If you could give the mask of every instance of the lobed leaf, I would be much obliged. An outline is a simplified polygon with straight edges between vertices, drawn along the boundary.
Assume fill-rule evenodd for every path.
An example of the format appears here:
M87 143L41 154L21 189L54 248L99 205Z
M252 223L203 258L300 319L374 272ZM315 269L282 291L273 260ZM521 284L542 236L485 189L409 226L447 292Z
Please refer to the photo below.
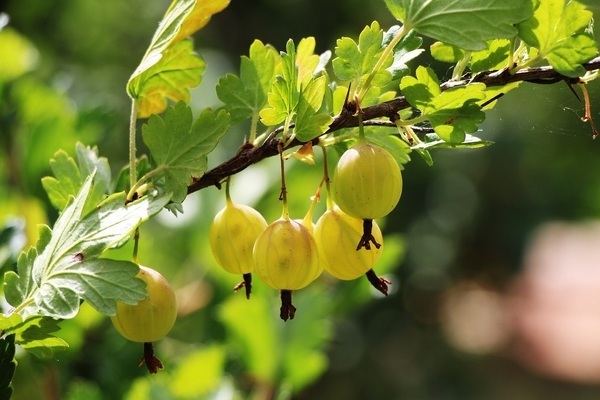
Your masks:
M533 11L531 1L517 0L447 0L443 1L421 0L385 0L386 5L396 19L403 22L407 30L414 30L424 35L458 47L465 50L475 51L484 49L488 40L500 38L513 38L518 34L515 25L531 17Z
M172 193L171 200L175 202L182 202L187 194L187 188L192 178L201 176L207 170L207 156L214 148L220 139L228 129L230 121L228 113L222 109L218 114L209 109L203 111L192 126L192 111L184 102L179 102L174 107L169 107L163 116L153 115L142 129L143 139L150 151L161 177L165 178L164 186L166 191Z
M360 90L364 85L369 75L374 69L384 50L383 42L384 38L384 34L379 25L375 20L371 25L364 28L359 37L358 43L347 37L343 37L337 41L335 51L336 57L332 62L334 71L337 77L342 81L351 81L355 91ZM392 80L392 73L386 69L393 65L393 57L391 52L379 69L372 78L371 85L377 87L381 87L386 85Z
M529 45L539 50L538 58L546 58L551 65L560 73L566 76L575 77L583 75L585 71L581 64L591 59L598 53L597 44L591 35L585 31L591 23L593 15L585 6L576 1L554 0L552 1L538 1L532 17L518 25L520 38Z
M111 170L107 159L99 156L96 148L87 147L78 142L76 145L77 162L63 150L59 150L50 161L50 166L53 173L54 177L49 176L42 178L42 184L48 195L51 202L59 211L64 209L68 204L70 197L75 196L83 184L83 177L86 177L94 173L94 183L92 191L87 201L84 212L92 209L105 198L106 194L110 193L111 177Z
M444 140L453 144L460 143L465 140L465 134L475 132L478 126L484 119L485 115L477 103L486 98L485 85L481 84L472 84L464 87L441 91L437 77L431 68L419 67L416 72L416 77L404 77L401 82L401 90L410 104L422 111L422 118L429 120L436 133Z
M279 56L274 48L264 44L256 39L250 47L249 57L244 56L241 58L240 75L229 74L219 80L216 90L219 99L225 103L225 108L232 117L232 122L237 122L255 115L266 105L268 92L275 77L275 71L280 61Z
M99 311L108 314L114 312L114 300L121 300L129 302L141 300L145 295L142 282L135 278L137 271L136 265L126 262L97 259L105 250L126 237L145 220L162 209L169 200L166 196L155 198L145 197L125 205L125 193L112 195L91 212L84 216L84 207L92 189L93 173L85 181L78 194L61 213L51 232L47 228L42 230L37 248L33 248L19 257L16 273L12 272L6 273L4 286L7 300L11 305L20 308L19 313L23 316L38 315L59 318L71 318L77 313L81 299L86 300Z

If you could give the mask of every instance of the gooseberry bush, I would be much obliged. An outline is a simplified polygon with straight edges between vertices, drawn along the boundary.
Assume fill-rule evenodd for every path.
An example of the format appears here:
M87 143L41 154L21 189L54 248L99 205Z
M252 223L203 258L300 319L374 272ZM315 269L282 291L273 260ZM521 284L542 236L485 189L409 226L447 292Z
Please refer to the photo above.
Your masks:
M583 2L563 0L472 0L437 2L421 0L386 0L382 2L399 24L383 28L376 20L352 37L341 37L333 50L315 54L315 38L288 41L282 50L256 39L240 61L239 73L221 76L215 90L223 106L201 110L194 119L190 103L190 89L200 84L206 65L202 55L195 52L191 36L203 28L215 14L225 11L229 0L173 0L140 63L125 86L132 105L128 139L129 163L113 178L110 161L93 148L78 143L74 157L62 149L49 161L53 174L41 180L51 202L60 213L53 227L40 226L38 243L20 255L14 269L4 274L3 291L10 308L0 316L0 398L10 398L16 344L40 357L49 357L68 344L53 334L63 321L76 317L83 302L111 318L117 331L131 341L144 343L143 359L151 373L163 368L151 344L168 334L176 319L176 299L172 287L155 270L138 265L137 250L141 225L165 208L176 215L185 212L184 199L203 189L224 186L225 207L215 215L209 234L212 256L225 271L238 276L246 298L252 303L253 275L280 294L280 318L290 324L298 312L311 313L311 309L296 309L291 295L326 275L341 281L364 279L385 296L393 282L377 274L377 263L387 247L378 222L402 203L402 172L416 156L432 165L431 149L475 149L493 144L476 136L487 112L509 91L518 90L525 83L566 83L583 94L591 135L597 136L585 84L598 77L600 61L592 30L592 14ZM281 207L281 217L269 222L251 206L236 203L229 190L238 173L270 157L279 157L281 193L272 199L272 208ZM289 163L307 163L323 170L304 220L296 220L287 198L294 196L294 187L286 186L285 171ZM209 170L208 158L221 139L242 125L244 132L237 153ZM452 67L452 78L442 83L434 70L418 63L426 54ZM129 261L109 259L106 252L132 241L135 245ZM140 136L150 154L138 154L137 121L144 120ZM326 211L314 217L315 204L325 196ZM435 42L424 48L423 37Z

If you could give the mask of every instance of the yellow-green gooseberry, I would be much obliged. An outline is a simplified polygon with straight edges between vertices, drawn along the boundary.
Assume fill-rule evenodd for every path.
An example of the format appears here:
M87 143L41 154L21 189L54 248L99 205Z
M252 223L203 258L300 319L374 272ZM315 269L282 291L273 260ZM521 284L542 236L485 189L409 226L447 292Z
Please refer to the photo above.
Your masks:
M157 341L165 336L173 328L177 314L177 303L175 293L169 282L158 272L150 268L140 265L137 277L146 283L147 297L134 305L126 304L117 300L117 310L115 315L111 317L112 322L117 331L127 339L136 342L149 343Z
M403 182L399 165L394 158L388 151L377 145L369 143L363 139L354 146L343 153L334 171L333 184L333 199L340 209L351 216L361 219L373 219L383 217L391 212L399 201L401 195Z

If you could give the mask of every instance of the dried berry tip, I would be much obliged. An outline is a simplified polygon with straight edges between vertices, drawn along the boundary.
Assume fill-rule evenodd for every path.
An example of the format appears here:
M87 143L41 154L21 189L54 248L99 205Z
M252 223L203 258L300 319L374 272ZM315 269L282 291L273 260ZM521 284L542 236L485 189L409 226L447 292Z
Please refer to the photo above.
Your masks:
M364 247L367 251L371 249L371 243L373 243L378 250L382 245L377 242L372 233L373 223L373 219L363 219L363 234L360 240L356 249L357 251Z
M280 318L285 321L289 319L293 319L295 315L296 309L292 303L292 290L281 290L281 299Z
M382 277L378 277L372 269L370 269L365 275L369 281L375 288L386 296L388 295L388 287L391 283L391 281L387 280L388 279Z
M148 342L144 342L144 354L138 363L138 367L145 363L148 370L151 374L155 374L160 370L165 369L160 359L154 355L154 351L152 343Z

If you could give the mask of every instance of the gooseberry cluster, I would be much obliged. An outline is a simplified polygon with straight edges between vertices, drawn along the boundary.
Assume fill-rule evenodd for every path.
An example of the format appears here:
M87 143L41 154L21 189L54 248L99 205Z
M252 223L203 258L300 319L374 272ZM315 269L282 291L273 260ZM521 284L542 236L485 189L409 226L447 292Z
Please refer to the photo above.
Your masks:
M283 211L280 218L269 224L252 207L233 204L229 192L229 178L226 183L226 205L215 217L210 230L210 243L215 259L226 271L243 276L243 280L235 289L245 287L248 299L251 292L251 273L255 272L261 280L269 286L280 291L281 299L280 317L285 321L294 318L296 310L292 303L292 292L304 288L320 276L323 269L339 280L352 280L365 275L374 287L384 294L388 294L389 281L376 275L373 269L383 250L383 236L375 220L390 213L399 201L402 189L402 178L400 168L393 156L385 149L367 141L362 134L357 143L343 153L335 169L331 188L327 169L326 152L325 156L323 181L327 189L327 211L313 225L312 216L319 195L318 191L305 218L300 221L291 219L288 212L283 157L281 148L282 189Z

